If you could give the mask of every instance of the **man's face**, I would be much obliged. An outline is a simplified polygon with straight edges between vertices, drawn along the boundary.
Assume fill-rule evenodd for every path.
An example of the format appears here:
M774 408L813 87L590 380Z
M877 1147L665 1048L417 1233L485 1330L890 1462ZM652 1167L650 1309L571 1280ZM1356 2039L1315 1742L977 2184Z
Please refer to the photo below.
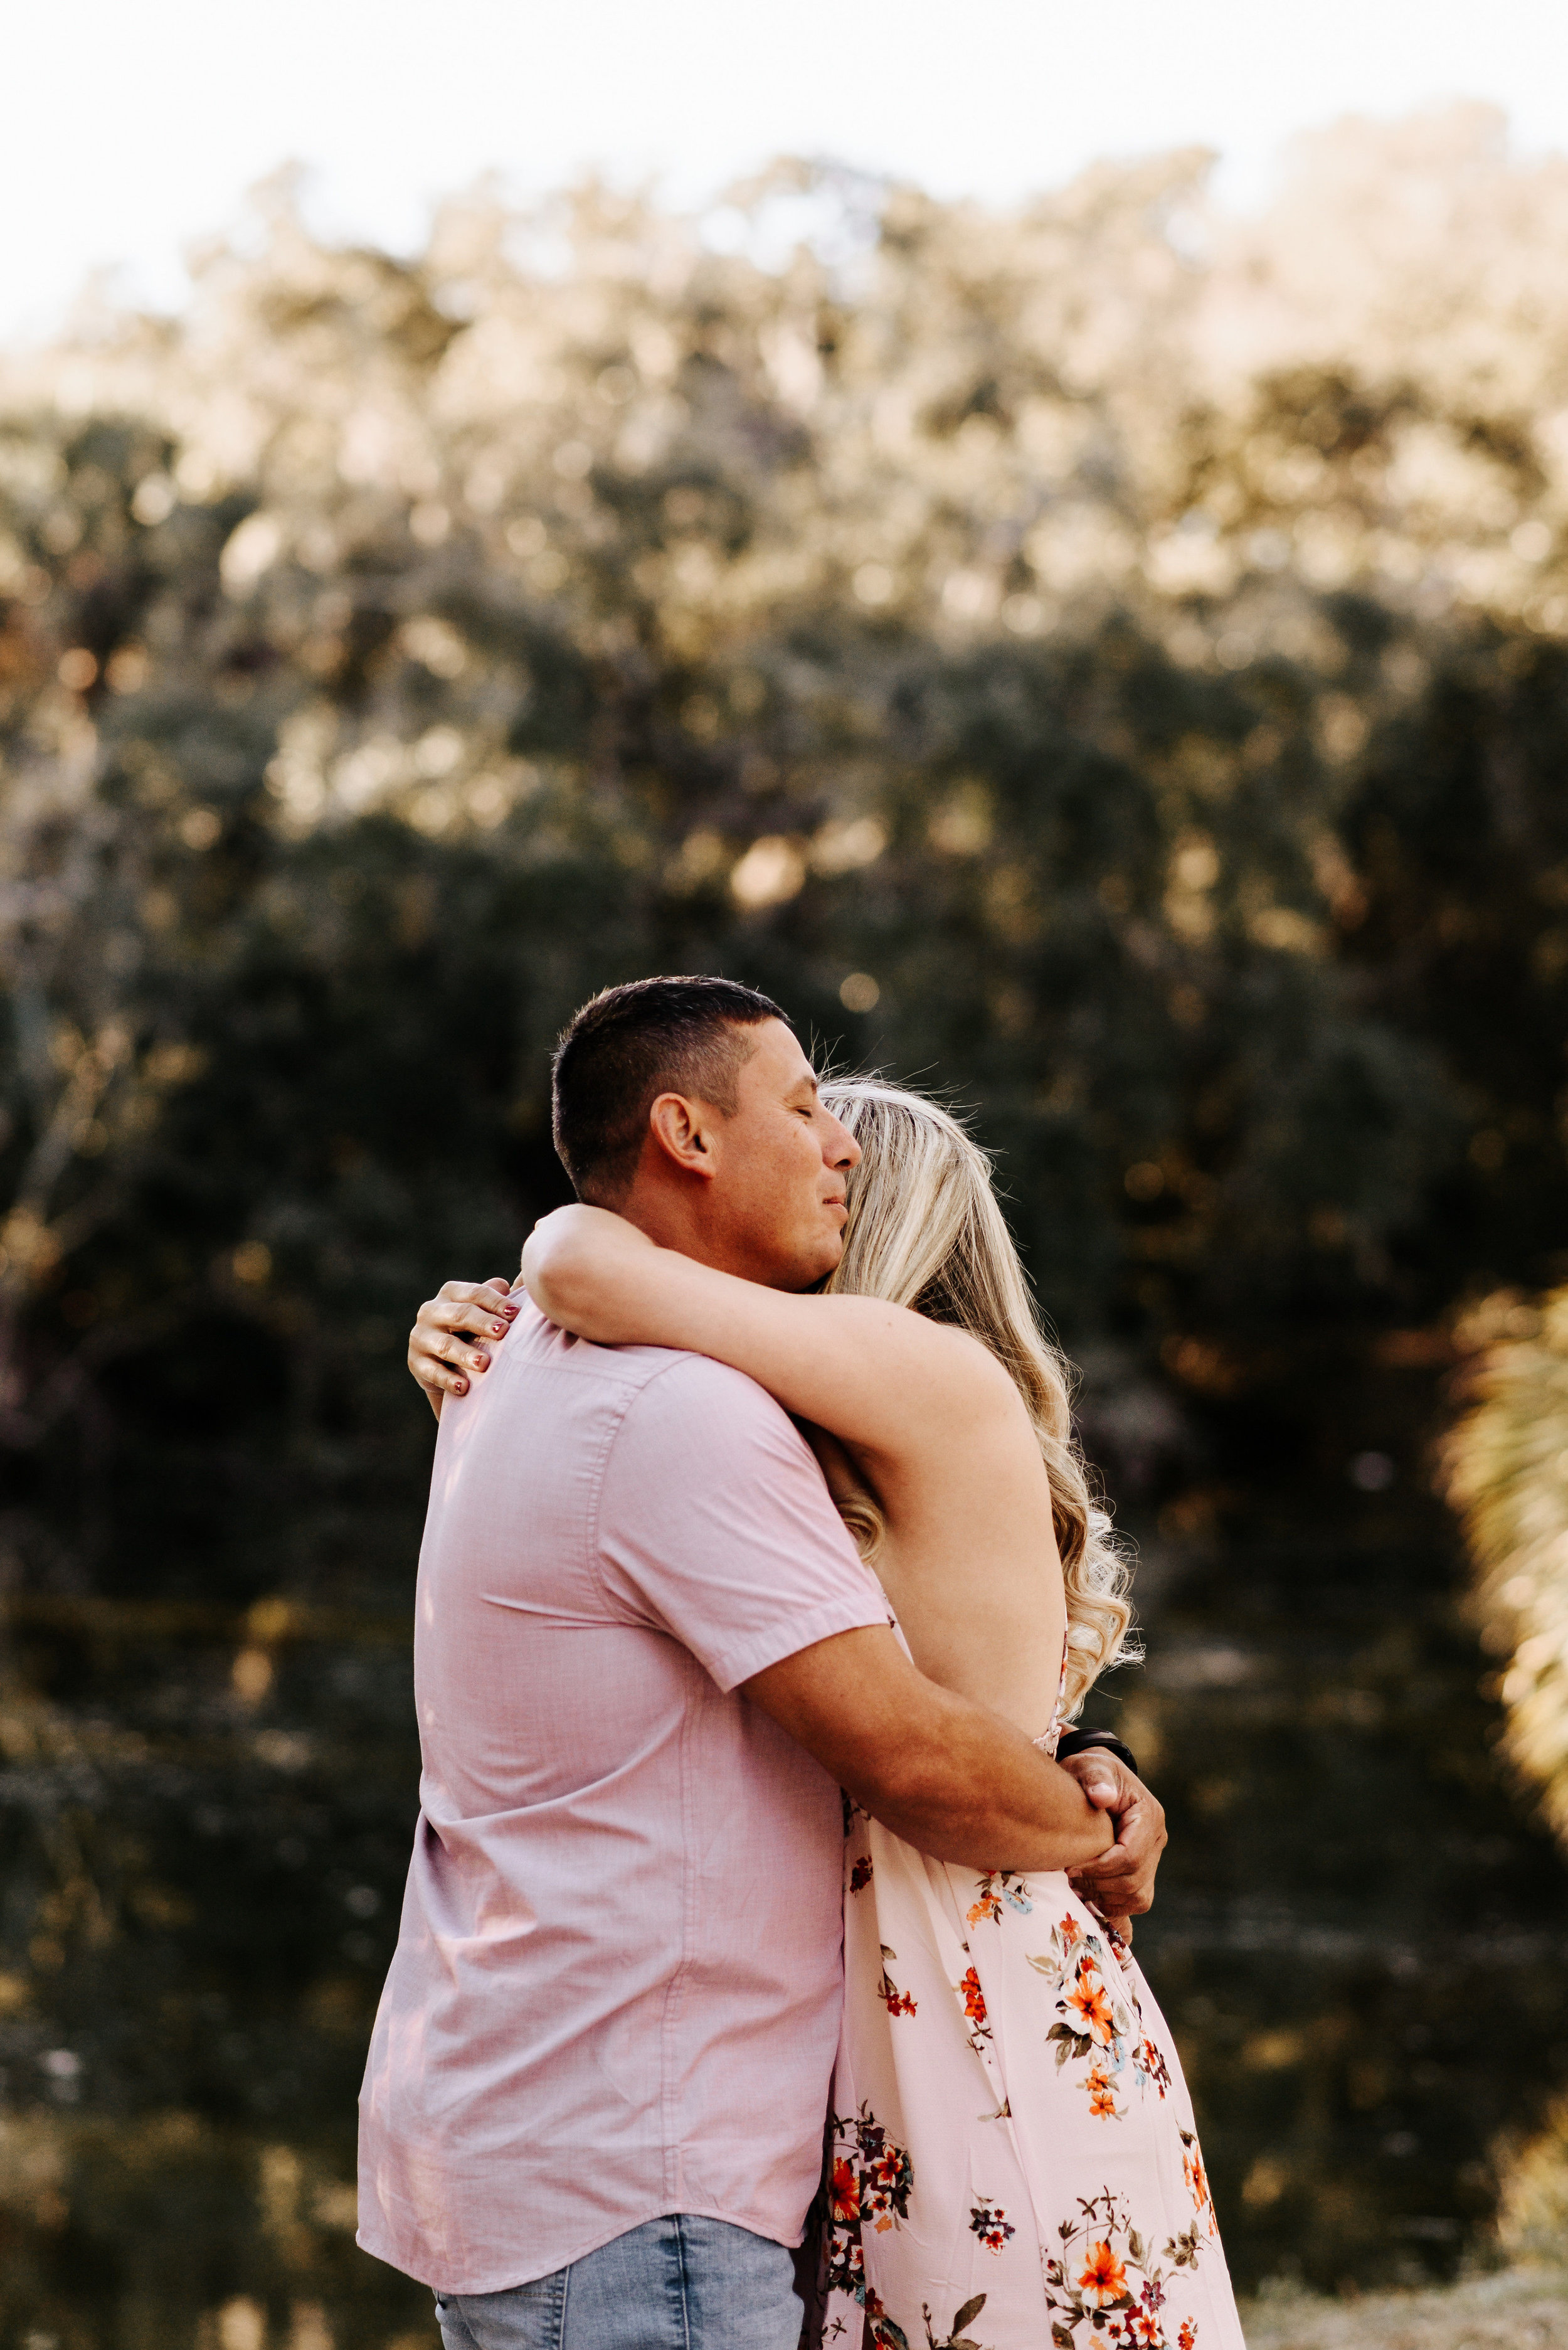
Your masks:
M781 1021L770 1020L743 1034L752 1048L738 1075L736 1114L720 1121L715 1139L717 1165L708 1191L703 1223L715 1249L711 1261L764 1284L791 1291L805 1289L835 1269L842 1253L847 1178L862 1154L846 1128L819 1101L815 1076L795 1037Z

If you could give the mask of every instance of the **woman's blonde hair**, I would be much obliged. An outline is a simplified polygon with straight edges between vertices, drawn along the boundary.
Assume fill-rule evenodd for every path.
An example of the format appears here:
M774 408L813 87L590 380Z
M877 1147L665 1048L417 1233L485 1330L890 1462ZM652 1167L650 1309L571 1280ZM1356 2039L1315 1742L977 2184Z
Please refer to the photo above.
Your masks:
M1042 1330L1021 1263L993 1190L991 1160L950 1113L921 1096L872 1079L833 1077L822 1084L822 1100L855 1136L864 1156L850 1180L844 1253L827 1290L878 1297L961 1328L983 1343L1010 1373L1029 1411L1048 1473L1055 1533L1065 1584L1067 1615L1066 1709L1075 1711L1098 1675L1120 1659L1134 1660L1138 1652L1130 1641L1129 1566L1113 1534L1108 1515L1094 1500L1084 1458L1074 1433L1067 1360ZM880 1508L868 1494L844 1503L842 1512L865 1556L873 1559L886 1528Z

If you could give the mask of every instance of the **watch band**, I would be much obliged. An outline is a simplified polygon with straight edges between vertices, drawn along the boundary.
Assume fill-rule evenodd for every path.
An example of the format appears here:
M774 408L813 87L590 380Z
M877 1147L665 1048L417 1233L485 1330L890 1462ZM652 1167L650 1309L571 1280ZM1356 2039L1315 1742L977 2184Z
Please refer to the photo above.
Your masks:
M1057 1746L1056 1758L1059 1762L1089 1751L1104 1750L1112 1753L1136 1776L1141 1777L1136 1758L1126 1743L1111 1731L1089 1728L1072 1730L1064 1734Z

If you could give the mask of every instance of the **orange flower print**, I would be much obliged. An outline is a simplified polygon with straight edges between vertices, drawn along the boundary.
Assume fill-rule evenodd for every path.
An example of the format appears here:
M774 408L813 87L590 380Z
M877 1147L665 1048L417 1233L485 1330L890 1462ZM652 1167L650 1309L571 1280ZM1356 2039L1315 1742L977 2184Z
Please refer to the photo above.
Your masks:
M1155 2086L1162 2102L1171 2084L1171 2076L1165 2057L1154 2041L1146 2035L1133 2050L1133 2064Z
M963 2012L968 2024L968 2042L977 2054L983 2054L983 2043L991 2039L992 2032L985 1998L975 1966L971 1965L955 1989L963 2004Z
M914 2017L918 2012L918 2003L911 1994L898 1991L888 1970L887 1960L896 1959L897 1953L887 1946L882 1946L883 1968L877 1989L890 2015Z
M880 2306L868 2294L865 2271L864 2231L888 2232L907 2218L914 2173L907 2152L894 2143L865 2103L856 2116L833 2118L835 2147L829 2189L830 2216L824 2246L827 2291L848 2293L874 2312Z
M1195 2136L1184 2130L1181 2134L1183 2146L1183 2171L1196 2212L1209 2222L1211 2232L1215 2226L1211 2193L1200 2147Z
M1167 2287L1171 2271L1195 2268L1204 2249L1196 2227L1164 2242L1162 2257L1156 2254L1158 2239L1144 2232L1125 2196L1107 2188L1078 2204L1076 2217L1064 2220L1055 2231L1061 2250L1043 2249L1043 2276L1047 2309L1052 2313L1051 2338L1057 2350L1197 2350L1199 2324L1190 2317L1182 2322L1178 2338L1167 2332ZM1092 2339L1075 2331L1085 2318L1090 2322Z
M985 1922L1001 1923L1004 1906L1022 1915L1031 1915L1033 1908L1026 1878L1011 1870L987 1873L977 1880L977 1899L966 1913L966 1922L971 1928Z
M1097 1977L1085 1970L1065 2003L1078 2018L1078 2028L1084 2034L1108 2046L1115 2036L1115 2015L1110 1999Z
M908 2194L904 2184L907 2158L902 2150L895 2147L888 2147L874 2160L867 2181L867 2207L877 2213L874 2224L877 2232L888 2232L895 2224L894 2208L901 2193Z
M1116 2117L1120 2110L1116 2102L1113 2081L1097 2064L1091 2069L1086 2085L1090 2098L1090 2110L1092 2117Z
M1078 2075L1096 2118L1117 2117L1127 2113L1127 2066L1147 2072L1145 2049L1153 2045L1130 2036L1141 2028L1134 1994L1113 1974L1104 1943L1069 1913L1054 1927L1048 1952L1026 1953L1028 1965L1051 1980L1057 2018L1045 2033L1047 2045L1054 2048L1056 2067L1085 2065L1087 2076ZM1131 2013L1124 2002L1124 1992L1131 2001Z
M1099 2307L1104 2308L1127 2296L1127 2282L1124 2264L1116 2258L1109 2241L1099 2241L1090 2247L1086 2265L1076 2282L1086 2298L1092 2298Z
M866 2304L869 2340L873 2350L908 2350L908 2339L903 2331L888 2317L885 2305L873 2289L867 2286L866 2293Z

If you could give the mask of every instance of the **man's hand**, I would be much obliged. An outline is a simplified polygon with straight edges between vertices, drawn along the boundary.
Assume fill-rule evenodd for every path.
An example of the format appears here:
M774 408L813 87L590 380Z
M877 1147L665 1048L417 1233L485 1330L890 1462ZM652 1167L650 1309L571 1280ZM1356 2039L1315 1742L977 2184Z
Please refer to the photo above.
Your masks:
M1156 1872L1168 1837L1163 1807L1137 1777L1106 1749L1090 1749L1062 1762L1061 1768L1075 1776L1091 1804L1111 1815L1116 1828L1116 1845L1085 1867L1070 1872L1074 1890L1116 1923L1146 1912L1152 1907Z
M484 1340L503 1337L519 1310L506 1276L494 1276L483 1284L452 1280L444 1284L436 1297L422 1304L410 1336L407 1365L439 1419L444 1393L465 1394L471 1375L479 1375L489 1367L490 1350ZM464 1340L463 1333L474 1334L472 1340Z

